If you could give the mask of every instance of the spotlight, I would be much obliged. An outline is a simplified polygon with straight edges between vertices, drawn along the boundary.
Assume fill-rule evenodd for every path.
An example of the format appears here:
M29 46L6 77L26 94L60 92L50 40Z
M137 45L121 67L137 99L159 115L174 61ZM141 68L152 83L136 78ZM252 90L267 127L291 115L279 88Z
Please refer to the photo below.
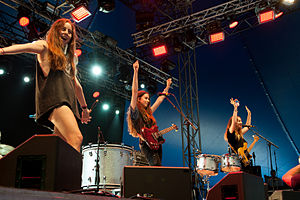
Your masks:
M5 70L1 68L0 69L0 75L1 75L5 74Z
M115 1L113 0L98 0L99 10L100 11L106 13L108 13L114 10L115 8Z
M96 65L95 64L92 68L92 73L96 76L98 76L102 74L102 68L100 66Z
M274 10L270 8L265 8L267 9L264 9L259 12L258 13L258 19L260 24L265 23L271 21L275 19L275 15Z
M293 0L282 0L282 4L289 6L294 4L295 1Z
M238 25L238 21L234 20L230 22L229 27L230 29L231 27L231 29L236 27Z
M226 40L225 39L225 35L222 29L219 21L214 21L210 23L209 23L206 28L209 35L209 40L210 44L212 44Z
M99 97L100 93L100 92L97 91L93 93L93 97L95 98Z
M163 37L159 36L157 37L152 38L152 47L153 55L155 56L159 56L163 55L167 53L167 50L165 42Z
M140 88L144 89L145 88L145 84L143 83L141 83L140 86Z
M118 110L116 110L115 113L117 115L119 115L120 111Z
M18 19L20 25L23 27L27 26L30 22L30 17L31 11L28 9L22 6L19 6L18 9L17 19Z
M276 11L275 9L275 19L276 19L282 16L283 15L283 11L281 11L277 9Z
M71 15L74 20L74 21L78 23L82 21L91 15L91 14L87 8L83 5L79 5L81 6L75 8L71 13Z
M109 109L109 105L106 103L104 103L102 107L104 111L105 110L108 110Z
M30 77L29 76L25 76L23 79L25 83L31 82L30 81Z

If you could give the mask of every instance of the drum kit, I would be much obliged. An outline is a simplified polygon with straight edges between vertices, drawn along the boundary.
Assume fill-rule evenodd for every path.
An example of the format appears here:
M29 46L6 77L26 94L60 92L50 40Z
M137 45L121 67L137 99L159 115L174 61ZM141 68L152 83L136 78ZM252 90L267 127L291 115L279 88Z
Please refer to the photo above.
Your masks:
M223 173L240 171L241 169L241 163L239 158L237 155L228 153L221 156L217 155L203 154L201 154L196 157L197 159L197 163L196 170L198 174L204 178L204 183L208 184L207 185L207 189L209 189L209 177L218 175L219 169L219 163L220 165L220 171L225 172Z

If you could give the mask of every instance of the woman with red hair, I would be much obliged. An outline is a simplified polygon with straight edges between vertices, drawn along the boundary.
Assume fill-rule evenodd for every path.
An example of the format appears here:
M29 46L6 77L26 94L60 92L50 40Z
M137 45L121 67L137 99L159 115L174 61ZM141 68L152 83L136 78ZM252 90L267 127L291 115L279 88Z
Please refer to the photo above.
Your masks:
M0 49L0 55L7 55L23 53L32 53L37 54L36 77L36 121L40 124L55 130L53 132L59 136L79 152L82 141L82 135L79 129L77 121L80 119L76 98L81 106L82 111L81 122L87 124L90 120L90 110L88 109L81 85L76 76L77 71L76 66L78 60L75 54L76 42L77 37L74 24L68 19L60 19L53 23L53 24L48 32L45 40L39 40L32 43L14 45Z
M141 134L142 128L151 128L157 124L155 119L153 116L154 111L157 109L164 99L166 97L163 95L159 96L155 102L151 107L150 102L150 98L149 94L145 91L138 91L138 77L139 63L137 60L133 65L134 72L132 84L132 94L131 99L130 106L128 110L127 120L129 133L134 137L139 137L139 146L142 152L145 156L148 162L152 166L161 166L162 154L162 147L160 143L158 150L151 149L147 144L145 140ZM171 79L167 79L167 85L163 92L164 94L168 93L170 87L172 83Z

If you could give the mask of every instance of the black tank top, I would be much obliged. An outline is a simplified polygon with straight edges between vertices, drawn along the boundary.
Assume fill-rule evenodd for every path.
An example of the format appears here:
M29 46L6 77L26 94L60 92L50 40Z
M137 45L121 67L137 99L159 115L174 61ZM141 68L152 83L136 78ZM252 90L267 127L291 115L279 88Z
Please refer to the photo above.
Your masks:
M72 71L71 66L69 72L60 70L55 71L51 69L47 77L45 77L41 68L38 61L36 61L36 90L35 94L36 112L36 119L38 123L53 129L53 125L48 119L49 115L52 113L53 109L63 105L67 105L72 111L77 119L81 119L78 110L77 104L77 100L75 94L75 82L72 76Z

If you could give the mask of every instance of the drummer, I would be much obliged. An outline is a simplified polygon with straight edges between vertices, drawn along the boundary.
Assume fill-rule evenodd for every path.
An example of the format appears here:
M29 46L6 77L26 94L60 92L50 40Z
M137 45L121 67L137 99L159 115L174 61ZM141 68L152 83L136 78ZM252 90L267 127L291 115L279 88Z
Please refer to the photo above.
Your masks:
M227 126L224 136L225 141L227 141L233 152L241 157L242 165L242 169L249 165L250 163L250 159L251 157L250 152L254 145L259 139L259 137L255 136L254 135L254 140L251 145L247 147L248 144L244 138L244 134L248 131L251 124L251 112L246 105L245 107L248 113L245 127L242 126L242 121L241 117L237 115L238 112L239 102L236 98L234 101L231 97L230 102L233 106L234 107L233 114L229 120Z

